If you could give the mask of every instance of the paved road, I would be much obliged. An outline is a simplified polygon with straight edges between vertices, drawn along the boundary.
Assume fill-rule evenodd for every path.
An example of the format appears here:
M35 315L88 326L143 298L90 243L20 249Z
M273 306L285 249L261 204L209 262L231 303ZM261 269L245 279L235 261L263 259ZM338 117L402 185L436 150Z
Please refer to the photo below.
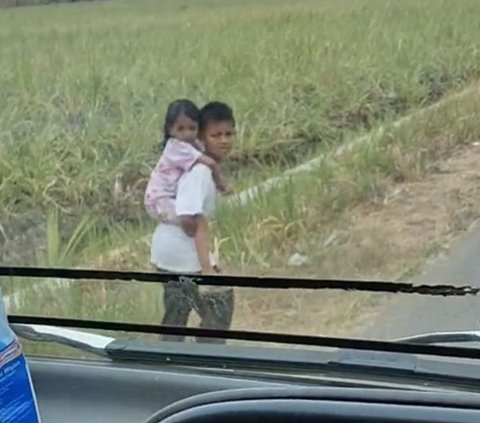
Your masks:
M385 305L378 317L366 331L363 335L371 339L392 339L417 334L434 331L465 330L480 330L480 297L471 296L461 297L431 297L413 294L414 295L399 294ZM446 256L437 259L426 265L421 275L413 279L415 283L430 284L443 284L480 286L480 222L476 222L467 233L456 241Z

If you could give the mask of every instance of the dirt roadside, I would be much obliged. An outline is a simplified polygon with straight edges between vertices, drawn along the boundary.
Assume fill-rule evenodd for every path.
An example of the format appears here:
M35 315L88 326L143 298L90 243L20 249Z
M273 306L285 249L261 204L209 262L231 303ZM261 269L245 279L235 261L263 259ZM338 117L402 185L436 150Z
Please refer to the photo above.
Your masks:
M401 279L405 280L420 270L426 259L449 251L455 240L464 235L473 221L480 216L480 145L476 143L455 151L447 160L436 164L430 175L418 182L395 185L389 195L379 204L364 204L349 211L336 224L334 235L327 240L314 240L317 247L306 266L292 269L285 265L287 257L278 257L278 262L272 264L270 274L293 276ZM457 301L459 309L468 299L417 298L418 296L370 294L333 291L327 292L301 291L291 290L280 292L238 289L233 327L294 333L321 334L336 336L354 336L387 337L408 334L418 327L417 320L431 322L424 327L447 328L446 324L440 324L438 319L448 302ZM446 282L446 278L438 279L439 269L430 282ZM394 331L399 319L403 319L402 330ZM457 323L447 327L452 328L462 326L457 318ZM414 314L413 310L422 310L420 314ZM228 269L234 274L236 269Z
M349 210L330 226L325 234L308 238L309 263L301 267L290 267L286 264L289 257L282 253L275 255L268 269L228 267L225 271L232 274L261 274L321 278L342 277L362 279L408 280L408 276L418 273L427 259L449 251L455 240L465 234L471 223L480 216L480 145L476 143L456 150L448 159L434 165L430 174L421 181L394 185L388 195L379 202L369 202ZM358 336L379 337L402 336L403 332L390 329L398 326L397 321L402 318L406 332L417 326L413 319L434 322L439 321L438 316L428 317L431 304L416 303L425 299L414 296L330 291L290 290L285 291L236 289L236 307L232 328L336 336ZM142 240L138 246L131 246L108 255L96 267L119 268L140 267L148 255L148 240ZM466 304L464 299L448 299L444 301ZM416 307L428 315L417 316L413 312ZM446 305L436 296L428 300L439 301L440 309ZM189 324L198 325L198 317L193 315ZM441 281L436 277L432 277L431 282Z

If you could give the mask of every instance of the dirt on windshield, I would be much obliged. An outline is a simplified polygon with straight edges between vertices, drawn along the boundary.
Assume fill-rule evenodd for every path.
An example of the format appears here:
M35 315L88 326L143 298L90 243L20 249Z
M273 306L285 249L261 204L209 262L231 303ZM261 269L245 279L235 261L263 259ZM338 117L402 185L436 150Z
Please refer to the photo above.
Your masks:
M332 235L323 243L312 249L308 263L300 267L289 267L286 263L288 258L278 256L278 262L267 273L285 276L324 277L347 277L396 280L405 279L417 272L426 259L448 249L452 240L463 233L480 215L480 142L454 151L448 159L435 165L429 175L420 182L396 184L381 204L364 204L348 211L332 227ZM286 333L349 336L360 334L371 321L376 318L381 307L392 294L373 294L336 291L307 291L303 290L269 291L238 289L233 327L237 329L264 330ZM239 269L227 269L233 274Z

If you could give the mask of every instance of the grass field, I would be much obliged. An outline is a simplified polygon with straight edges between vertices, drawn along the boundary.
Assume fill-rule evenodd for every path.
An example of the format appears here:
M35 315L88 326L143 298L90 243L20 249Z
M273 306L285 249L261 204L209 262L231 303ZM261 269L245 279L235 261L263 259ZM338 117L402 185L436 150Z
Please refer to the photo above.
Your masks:
M72 219L89 213L97 220L113 222L144 213L137 207L147 174L158 156L158 139L166 104L176 97L188 96L201 104L212 98L226 99L235 109L240 124L234 163L244 171L233 180L236 188L250 183L252 168L272 172L292 155L291 147L309 144L317 147L340 143L348 134L365 131L412 108L420 107L476 78L480 70L477 42L480 32L474 17L479 7L476 1L463 0L460 8L454 0L401 1L343 1L278 1L144 1L106 2L2 10L0 16L1 79L0 110L1 145L0 164L0 214L2 222L27 211L57 208ZM124 185L138 188L119 205L112 204L111 190L117 173L122 175ZM300 150L301 159L310 150Z
M375 0L359 1L271 0L253 1L227 0L133 0L0 10L0 224L5 240L1 246L3 261L17 264L78 265L101 265L120 268L146 267L148 246L138 239L152 229L140 204L146 179L159 154L159 139L165 107L174 98L187 96L201 104L212 99L224 99L234 107L238 122L238 140L227 170L237 191L316 154L326 154L322 168L258 199L247 208L221 207L216 232L227 268L233 272L292 273L284 264L293 249L321 260L322 265L300 271L312 276L371 276L399 277L407 265L400 260L394 268L373 256L352 258L349 265L340 266L341 257L330 256L321 248L347 212L363 202L380 203L394 183L419 180L456 147L479 139L477 92L401 127L376 134L376 129L476 82L480 73L479 27L475 18L480 10L477 0ZM103 310L104 315L150 321L161 312L149 287L139 294L143 300L133 303L130 289L109 290L111 308ZM52 296L47 312L98 313L97 292L90 286L71 290L58 307ZM372 141L335 158L330 152L350 138L372 132ZM125 197L115 203L111 195L115 178L120 178L125 188ZM348 302L358 310L371 303L371 298ZM45 311L46 303L25 306L31 311ZM112 248L127 245L112 257L108 253Z
M403 225L401 214L413 211L394 205L383 218L381 213L397 185L408 189L432 174L442 171L443 163L455 152L467 148L480 138L480 128L477 117L480 110L480 88L476 87L469 93L426 114L412 119L408 126L377 133L369 140L340 155L326 154L321 170L306 175L301 175L282 188L264 195L253 204L242 208L229 207L223 210L219 233L229 233L223 253L229 273L250 273L292 276L402 279L407 271L414 269L443 242L448 234L464 227L480 214L480 190L466 179L456 182L465 189L450 192L445 204L434 194L429 205L428 188L413 203L423 203L423 217L433 216L436 223L417 234L418 229ZM340 292L299 292L270 290L260 294L258 290L238 289L235 327L310 333L348 334L373 313L385 296ZM33 314L74 316L143 322L157 321L162 312L160 288L150 284L100 283L86 281L74 284L60 296L52 294L48 286L29 293L15 309ZM147 269L148 243L143 240L127 243L133 233L112 236L110 244L125 245L89 262L92 267L119 269L142 268ZM310 256L310 264L302 268L288 268L284 263L293 250ZM371 214L367 224L358 224L358 219ZM438 220L435 216L440 208L446 216ZM90 254L100 251L95 245ZM26 287L29 281L16 286ZM234 261L238 256L245 261Z

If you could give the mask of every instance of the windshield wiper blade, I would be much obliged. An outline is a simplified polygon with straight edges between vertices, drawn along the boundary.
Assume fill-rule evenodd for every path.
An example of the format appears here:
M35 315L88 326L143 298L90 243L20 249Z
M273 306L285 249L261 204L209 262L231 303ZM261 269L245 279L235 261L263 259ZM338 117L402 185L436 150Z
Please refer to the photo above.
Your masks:
M330 289L351 291L399 293L449 297L454 296L480 296L480 287L468 285L462 286L439 284L418 285L411 283L393 281L322 279L245 276L184 274L153 272L125 271L85 269L0 266L0 276L15 277L37 278L44 279L48 278L65 279L73 282L80 280L96 280L123 281L149 283L166 283L170 282L191 283L198 285L220 286L246 288L279 289L300 289L319 290Z
M103 335L94 334L87 332L59 327L33 324L11 324L12 330L20 337L29 340L40 342L51 342L67 346L104 357L109 357L110 353L108 347L117 340Z
M455 331L451 332L435 332L422 334L401 338L394 340L394 342L406 343L429 344L440 344L459 343L480 342L480 331Z
M348 338L288 334L269 332L197 328L178 326L157 325L90 320L31 316L9 315L9 323L26 324L33 324L98 330L144 333L162 335L174 335L237 340L252 342L261 342L296 345L309 345L319 347L328 347L348 349L390 352L463 358L480 359L480 350L469 348L450 346L422 345L421 344Z

